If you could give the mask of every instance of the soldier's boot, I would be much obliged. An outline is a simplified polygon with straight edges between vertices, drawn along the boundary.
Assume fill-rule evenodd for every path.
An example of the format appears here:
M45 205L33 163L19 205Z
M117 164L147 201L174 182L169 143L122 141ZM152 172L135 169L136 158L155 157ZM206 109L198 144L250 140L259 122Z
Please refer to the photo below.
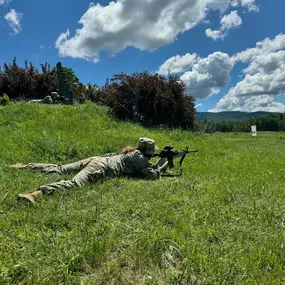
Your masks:
M42 191L38 190L30 193L23 194L19 194L18 196L18 200L20 201L31 202L32 204L36 204L36 200L43 195Z
M9 165L9 168L14 168L19 169L26 168L27 165L22 163L15 163L17 164Z

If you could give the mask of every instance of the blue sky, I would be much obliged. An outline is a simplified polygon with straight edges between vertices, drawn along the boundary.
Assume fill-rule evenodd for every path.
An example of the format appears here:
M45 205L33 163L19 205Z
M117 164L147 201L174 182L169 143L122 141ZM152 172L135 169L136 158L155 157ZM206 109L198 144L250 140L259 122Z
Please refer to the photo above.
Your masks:
M16 55L18 64L22 65L26 59L36 64L47 62L53 66L60 60L64 66L71 67L82 82L103 85L106 79L117 73L124 72L129 74L134 72L147 70L154 73L167 74L168 70L178 75L185 84L189 94L195 97L197 111L225 111L234 110L251 112L259 110L285 112L285 16L285 0L182 0L178 1L168 0L128 0L91 2L84 0L52 0L46 1L0 0L0 65L4 62L10 63Z

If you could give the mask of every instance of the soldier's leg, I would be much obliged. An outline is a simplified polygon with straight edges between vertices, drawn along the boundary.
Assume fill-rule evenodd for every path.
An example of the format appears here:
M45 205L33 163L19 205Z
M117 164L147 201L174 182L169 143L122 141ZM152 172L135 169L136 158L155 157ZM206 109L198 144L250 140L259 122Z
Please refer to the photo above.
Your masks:
M70 189L78 187L92 183L102 182L106 175L106 170L95 161L97 160L93 160L72 179L70 180L64 180L46 185L40 186L36 191L29 193L25 194L21 194L17 197L19 198L36 204L36 199L43 194L52 194L56 191L62 189Z
M105 174L105 170L98 166L99 165L89 163L85 168L80 171L77 175L70 180L64 180L46 185L40 186L39 189L40 190L45 194L51 194L56 191L62 189L69 189L79 187L93 183L95 183L102 182L106 175Z
M13 168L20 169L26 168L27 165L23 163L18 163L10 165L9 164L9 168Z
M53 164L35 163L28 163L26 167L26 168L34 171L38 171L43 172L49 174L57 173L62 174L64 174L61 169L61 165Z
M48 184L46 185L39 186L35 191L28 193L23 194L19 194L18 197L19 200L28 201L34 204L36 203L37 198L41 196L41 195L52 194L56 191L62 189L68 189L78 187L77 183L73 180L64 180L57 182Z
M95 157L90 157L85 159L84 159L77 162L72 163L64 165L60 165L60 171L64 174L69 174L71 173L80 171L86 167Z
M32 170L37 171L41 171L45 172L49 170L50 169L58 167L58 165L56 164L52 164L36 163L28 163L26 166L26 168Z
M81 186L93 183L97 183L101 182L105 179L106 175L106 172L104 168L99 165L98 164L96 161L91 161L88 165L77 174L73 179L79 187L80 186Z
M94 157L90 157L79 161L68 164L62 165L52 164L34 163L30 163L26 165L26 168L32 170L44 172L50 174L54 173L67 174L80 171L81 170L88 165L88 164L93 158Z
M34 171L38 171L50 173L54 173L56 172L61 173L60 168L59 170L59 165L55 164L34 163L22 164L24 163L22 163L18 163L16 164L8 166L11 168L23 169L24 168L29 169Z

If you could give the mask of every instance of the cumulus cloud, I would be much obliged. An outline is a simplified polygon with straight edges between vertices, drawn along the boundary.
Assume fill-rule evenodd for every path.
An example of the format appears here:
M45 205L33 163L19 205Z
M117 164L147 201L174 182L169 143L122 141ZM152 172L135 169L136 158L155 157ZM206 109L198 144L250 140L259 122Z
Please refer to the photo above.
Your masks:
M12 0L0 0L0 6L4 5L8 5Z
M14 34L18 34L22 29L21 27L21 23L20 23L22 19L23 15L22 13L18 12L13 9L11 9L4 17L5 21L6 20L13 31Z
M212 95L217 94L228 85L230 78L230 74L235 64L239 62L247 63L247 65L242 71L242 80L229 90L229 91L216 105L211 111L215 112L232 110L241 111L258 111L262 110L266 111L285 112L285 105L276 101L277 97L285 94L285 35L279 34L273 39L267 38L260 42L257 42L255 48L250 48L235 54L231 58L227 53L217 52L211 54L206 58L201 58L195 54L187 54L183 56L178 55L169 59L160 66L159 70L165 74L170 69L180 72L184 69L189 68L189 70L182 74L180 78L185 84L188 89L188 94L201 99L205 99ZM189 63L188 67L185 62Z
M183 56L179 56L181 55L174 56L165 61L159 68L157 72L162 75L167 75L169 71L172 73L177 73L184 72L190 69L199 59L199 57L195 53L193 54L187 53Z
M258 12L259 10L259 9L255 4L255 0L241 0L241 6L247 8L249 12Z
M233 10L235 11L232 11L228 14L223 16L220 21L221 27L217 30L213 30L210 28L206 29L205 33L207 37L211 38L214 40L222 39L226 36L227 36L230 30L238 27L242 25L242 19L238 14L237 10ZM255 0L233 0L228 3L224 4L222 0L219 4L214 4L219 6L220 11L226 11L229 5L225 5L230 3L230 6L236 8L241 7L245 9L249 12L258 12L259 8L255 5Z
M282 67L284 64L284 58L285 50L280 50L277 52L269 52L268 54L264 54L256 55L252 61L251 61L249 66L243 70L243 73L251 75L260 74L260 73L264 74L268 74L271 75L278 70L282 69Z
M184 73L180 78L185 84L189 91L189 95L193 96L197 98L206 98L214 94L219 93L220 89L226 87L229 82L230 78L230 73L233 67L233 64L228 54L220 52L216 52L205 58L201 59L195 64L193 66L192 70Z
M207 37L211 38L216 41L217 40L224 37L226 35L224 34L223 36L220 30L212 30L211 28L207 28L209 29L206 29L205 33Z
M162 46L174 42L178 34L182 33L191 29L203 21L211 10L217 9L223 12L233 3L233 0L182 0L178 1L168 0L150 0L146 1L136 0L119 0L103 6L98 3L90 5L88 9L84 14L79 21L81 28L77 29L72 36L69 30L59 36L55 44L60 56L69 56L75 58L82 58L87 60L98 61L100 55L100 51L104 50L111 54L117 53L123 50L127 47L134 47L138 49L152 51Z
M240 97L242 98L226 96L220 100L220 101L216 107L208 111L211 112L232 111L255 112L259 111L276 112L281 112L281 113L285 112L285 105L281 103L274 101L276 99L274 96L266 95L259 95L261 96L253 97Z
M285 35L283 34L279 34L272 40L269 38L264 39L263 41L259 42L256 43L256 47L252 48L249 48L239 53L235 54L232 58L234 62L246 62L250 61L256 57L260 55L267 54L280 50L285 49Z
M212 112L232 110L241 111L266 111L285 112L285 105L276 101L277 97L285 94L285 35L280 34L273 39L266 38L264 41L257 43L255 48L248 49L233 56L232 59L234 63L240 62L247 62L250 64L243 70L244 78L233 87L229 91L216 105Z
M222 0L215 1L209 0L208 3L208 8L211 9L215 10L219 10L221 14L224 14L230 8L236 8L240 7L245 8L249 11L249 6L252 9L253 6L255 6L255 0Z
M236 10L234 11L232 11L228 14L222 17L221 21L222 29L223 30L227 30L240 26L242 24L242 20L238 14Z
M232 0L230 4L231 4L231 6L236 8L237 7L241 6L243 8L247 9L248 12L258 12L259 10L259 9L255 4L255 0Z
M222 39L228 34L229 30L239 27L242 23L242 19L241 18L238 14L236 10L234 11L232 11L228 14L223 16L220 22L221 24L221 28L218 30L213 30L209 28L205 31L207 37L209 37L213 39L214 40Z

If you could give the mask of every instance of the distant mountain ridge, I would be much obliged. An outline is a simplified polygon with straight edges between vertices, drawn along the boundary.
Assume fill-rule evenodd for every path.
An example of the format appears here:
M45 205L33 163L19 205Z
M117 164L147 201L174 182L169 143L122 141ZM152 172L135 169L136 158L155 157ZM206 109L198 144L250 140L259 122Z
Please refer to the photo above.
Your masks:
M196 120L210 120L219 122L224 121L241 121L245 120L259 116L265 116L269 114L281 114L281 113L258 111L260 112L251 112L251 113L236 111L227 111L223 112L219 112L215 113L211 112L197 112L196 115Z

